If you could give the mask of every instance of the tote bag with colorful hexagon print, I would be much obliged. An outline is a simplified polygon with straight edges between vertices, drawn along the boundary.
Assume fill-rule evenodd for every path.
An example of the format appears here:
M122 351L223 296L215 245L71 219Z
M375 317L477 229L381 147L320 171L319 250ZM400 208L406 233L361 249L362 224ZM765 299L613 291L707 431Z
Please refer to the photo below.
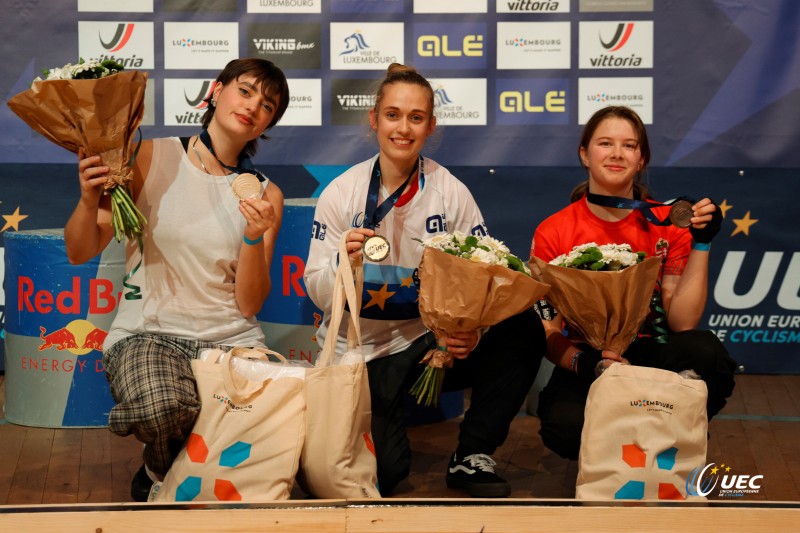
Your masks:
M292 365L276 352L255 348L235 348L229 352L210 350L192 363L201 402L201 410L191 434L160 486L151 491L150 501L247 501L288 499L293 487L305 434L304 368ZM268 361L267 355L278 357L279 363Z

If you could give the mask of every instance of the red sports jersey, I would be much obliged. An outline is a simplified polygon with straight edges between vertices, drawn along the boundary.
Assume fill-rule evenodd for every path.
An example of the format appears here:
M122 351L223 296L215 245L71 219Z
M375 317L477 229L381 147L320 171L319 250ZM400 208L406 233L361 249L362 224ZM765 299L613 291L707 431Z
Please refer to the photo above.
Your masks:
M617 222L604 221L591 212L584 197L545 219L536 229L531 247L531 255L548 262L559 255L570 252L573 247L591 242L598 244L629 244L634 252L642 251L646 253L647 257L658 256L664 260L662 275L681 275L685 267L691 247L691 236L688 229L672 226L657 226L648 222L640 211L634 210L625 218ZM660 220L667 216L669 207L653 209Z

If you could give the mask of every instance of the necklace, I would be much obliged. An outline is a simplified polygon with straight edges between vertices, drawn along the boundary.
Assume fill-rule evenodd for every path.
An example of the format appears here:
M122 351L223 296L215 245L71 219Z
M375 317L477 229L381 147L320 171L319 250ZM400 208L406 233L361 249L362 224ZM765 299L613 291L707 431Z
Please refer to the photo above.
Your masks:
M211 174L207 169L204 163L202 158L199 153L196 149L195 146L199 138L199 136L197 136L194 141L192 145L192 148L202 168L207 174Z

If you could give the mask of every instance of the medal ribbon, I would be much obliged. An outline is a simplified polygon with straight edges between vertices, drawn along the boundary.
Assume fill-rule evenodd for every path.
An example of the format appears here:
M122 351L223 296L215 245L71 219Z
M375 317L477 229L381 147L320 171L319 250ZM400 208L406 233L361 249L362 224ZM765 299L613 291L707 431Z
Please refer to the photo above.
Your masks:
M667 226L672 224L668 216L662 220L657 217L650 209L654 208L668 206L672 205L680 200L687 200L693 204L696 203L687 197L680 197L664 203L657 203L620 197L601 195L587 192L586 197L588 202L597 205L610 208L625 209L631 209L640 211L647 220L654 225L659 226Z
M258 178L260 182L264 182L266 178L254 166L250 158L244 153L240 154L236 167L229 166L220 161L214 150L209 133L207 129L205 129L198 135L201 141L222 167L236 174L248 173L252 173Z
M365 210L364 228L374 229L395 205L413 176L417 173L417 168L422 173L423 163L421 155L418 162L413 169L402 185L398 188L378 206L377 204L379 193L381 177L379 158L375 161L372 171L368 192Z

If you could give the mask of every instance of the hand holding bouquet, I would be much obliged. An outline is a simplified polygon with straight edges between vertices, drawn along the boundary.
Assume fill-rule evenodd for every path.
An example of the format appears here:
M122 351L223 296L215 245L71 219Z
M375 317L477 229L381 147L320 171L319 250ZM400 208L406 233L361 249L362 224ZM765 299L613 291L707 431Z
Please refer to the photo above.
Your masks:
M456 232L452 234L440 234L420 242L425 248L419 268L420 289L419 296L419 309L424 325L436 334L438 346L427 353L422 362L428 365L410 391L420 404L436 405L443 381L445 369L452 366L453 355L447 351L445 339L453 333L464 331L472 331L494 325L530 307L548 291L549 286L531 278L527 265L511 253L503 243L489 236L478 237Z
M536 257L531 258L530 266L536 277L551 286L548 298L561 314L565 322L588 344L598 350L610 350L621 355L635 338L648 314L652 294L659 274L661 259L657 257L645 258L644 252L633 252L629 245L587 243L573 248L571 252L557 257L547 263Z
M112 60L81 62L76 65L68 64L63 67L43 71L45 79L36 78L29 89L11 98L8 102L9 107L33 129L54 143L76 153L82 147L86 155L99 155L110 170L104 189L112 195L112 214L116 240L121 241L123 234L131 239L139 237L146 222L128 194L128 185L132 178L131 172L133 135L140 123L144 113L144 96L147 74L140 71L124 71L121 64Z

